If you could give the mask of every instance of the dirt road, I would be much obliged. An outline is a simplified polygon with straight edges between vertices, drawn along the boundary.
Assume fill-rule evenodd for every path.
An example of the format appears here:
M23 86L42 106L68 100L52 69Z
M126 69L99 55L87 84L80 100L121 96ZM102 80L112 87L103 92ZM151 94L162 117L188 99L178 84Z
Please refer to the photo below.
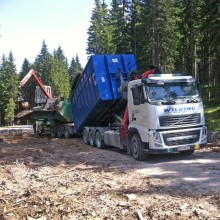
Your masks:
M198 219L215 220L220 219L220 152L215 152L210 148L198 151L190 157L185 157L178 155L162 155L152 156L148 160L141 162L136 161L124 152L113 148L108 148L101 150L85 145L81 138L65 139L52 139L47 137L35 138L32 133L5 133L0 136L0 219L14 220L25 219L33 220L58 219L91 219L95 220L136 219L142 220L147 219Z

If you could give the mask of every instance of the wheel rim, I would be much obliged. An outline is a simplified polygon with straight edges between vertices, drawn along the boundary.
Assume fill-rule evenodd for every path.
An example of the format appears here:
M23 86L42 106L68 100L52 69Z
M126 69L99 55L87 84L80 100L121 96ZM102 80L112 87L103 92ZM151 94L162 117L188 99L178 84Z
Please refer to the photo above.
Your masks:
M70 137L70 133L68 127L64 127L64 135L66 138Z
M83 137L84 143L88 144L88 133L87 129L84 129L83 132Z
M93 131L91 129L89 132L89 142L91 146L94 146Z
M95 139L97 148L100 148L101 146L101 134L98 130L96 133Z
M57 134L59 138L62 138L63 136L63 131L61 126L59 126L58 129Z
M139 145L137 135L134 135L132 138L132 149L133 155L136 159L138 157L139 151Z
M36 137L37 135L36 125L33 126L34 134Z
M51 130L51 135L53 138L56 137L56 127L52 127Z

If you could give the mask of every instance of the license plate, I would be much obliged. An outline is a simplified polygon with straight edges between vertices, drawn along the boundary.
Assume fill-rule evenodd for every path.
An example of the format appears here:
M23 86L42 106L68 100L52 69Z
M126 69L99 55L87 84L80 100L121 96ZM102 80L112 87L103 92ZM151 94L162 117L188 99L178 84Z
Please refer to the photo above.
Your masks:
M190 150L190 146L180 146L182 147L178 147L178 149L179 151Z

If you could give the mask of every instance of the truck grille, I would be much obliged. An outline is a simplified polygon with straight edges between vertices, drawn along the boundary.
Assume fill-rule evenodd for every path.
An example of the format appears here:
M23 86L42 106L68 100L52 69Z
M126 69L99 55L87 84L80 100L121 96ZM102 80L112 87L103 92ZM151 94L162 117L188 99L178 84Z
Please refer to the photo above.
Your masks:
M164 127L167 126L173 127L183 125L191 125L200 124L201 120L200 113L194 113L196 114L192 114L177 116L160 116L159 119L160 126Z
M180 145L193 144L199 141L200 137L200 130L191 130L193 131L176 132L172 133L162 134L163 136L164 141L166 146L176 146Z

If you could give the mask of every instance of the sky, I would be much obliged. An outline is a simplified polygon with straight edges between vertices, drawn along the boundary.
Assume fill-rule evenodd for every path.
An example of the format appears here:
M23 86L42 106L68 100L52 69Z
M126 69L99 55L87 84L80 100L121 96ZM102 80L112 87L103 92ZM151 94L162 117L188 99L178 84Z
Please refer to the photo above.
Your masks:
M10 51L12 51L18 73L21 69L22 63L26 57L30 63L33 63L35 59L40 52L43 40L45 41L49 51L51 53L60 46L64 52L64 54L67 58L69 63L77 53L82 67L85 67L88 56L86 53L87 41L87 30L90 24L90 19L94 5L94 0L0 0L0 61L4 53L7 58ZM109 0L104 1L108 4L112 1Z

